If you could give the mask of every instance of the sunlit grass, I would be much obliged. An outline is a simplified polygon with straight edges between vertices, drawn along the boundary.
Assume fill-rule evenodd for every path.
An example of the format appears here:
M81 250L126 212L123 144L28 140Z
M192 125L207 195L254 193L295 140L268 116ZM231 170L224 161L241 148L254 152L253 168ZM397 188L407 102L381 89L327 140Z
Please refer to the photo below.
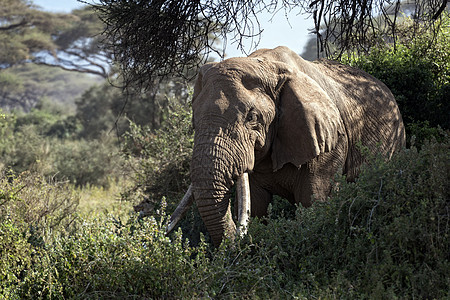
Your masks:
M128 183L124 180L117 182L111 181L108 188L88 185L82 188L77 189L80 197L80 200L78 208L79 213L84 216L89 216L101 214L104 215L111 214L120 217L127 217L133 209L133 204L129 201L125 201L121 200L120 193Z

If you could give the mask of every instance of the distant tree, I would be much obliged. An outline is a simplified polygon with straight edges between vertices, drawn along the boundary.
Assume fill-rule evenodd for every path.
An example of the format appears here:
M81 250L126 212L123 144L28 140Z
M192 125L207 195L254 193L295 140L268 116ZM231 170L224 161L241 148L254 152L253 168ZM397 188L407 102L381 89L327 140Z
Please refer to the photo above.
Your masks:
M91 7L86 7L72 11L68 18L69 22L63 30L52 33L55 49L51 52L36 54L33 63L43 64L51 66L57 66L65 70L94 74L106 78L111 74L111 70L112 58L111 54L103 50L101 43L105 38L102 34L104 25L103 24ZM49 59L51 54L53 59Z
M75 107L75 99L81 95L84 91L94 84L102 82L102 78L97 76L75 73L53 68L48 66L31 64L19 65L0 71L0 107L6 110L18 109L23 111L28 112L39 103L46 100L53 103L64 104L67 111L74 111Z
M37 51L52 51L54 48L50 33L56 29L62 27L64 23L62 14L53 14L37 10L28 0L3 0L0 7L0 67L5 68L24 61L32 59L30 54Z
M8 68L17 64L32 63L54 66L67 70L94 74L107 78L110 71L109 66L112 61L110 54L102 50L98 43L105 38L101 35L104 26L90 7L75 10L70 14L51 13L42 11L29 0L3 0L0 7L0 69Z
M145 125L151 130L157 130L166 116L170 105L175 104L187 106L189 93L188 92L187 83L183 80L179 78L174 79L156 80L153 81L153 88L145 90L129 88L126 92L108 83L101 85L92 87L88 90L76 101L77 108L76 117L82 126L82 130L80 133L80 138L93 139L99 138L106 133L113 132L120 136L124 133L129 130L130 121L141 126Z
M301 53L301 57L307 60L312 61L317 60L317 59L326 57L324 52L320 52L319 49L320 49L317 44L317 39L314 37L309 37L306 42Z
M194 69L205 62L209 54L214 53L223 56L223 52L217 50L215 43L218 39L227 40L227 35L241 47L243 39L248 37L257 38L262 31L257 17L261 12L274 13L280 10L296 10L300 13L306 13L313 17L320 49L329 54L357 48L365 51L371 44L367 42L379 36L389 35L395 39L396 33L396 23L399 12L400 1L384 0L379 1L371 0L341 0L337 1L325 0L293 1L259 0L217 1L212 0L198 1L152 0L132 0L128 1L116 0L98 0L98 3L93 5L106 25L107 46L123 71L126 83L136 82L141 85L148 86L149 79L156 75L165 76L172 74L183 75L186 69ZM427 1L415 0L417 8L412 14L416 21L434 26L435 20L439 19L447 4L447 0L431 0ZM374 16L382 16L383 27L374 23ZM331 42L336 47L329 47Z
M82 129L80 133L80 137L86 139L95 139L99 138L104 134L114 129L114 124L119 113L115 114L113 104L115 99L119 98L123 101L121 90L112 86L109 84L105 84L100 86L94 86L85 92L83 94L76 102L77 107L76 116L82 126Z

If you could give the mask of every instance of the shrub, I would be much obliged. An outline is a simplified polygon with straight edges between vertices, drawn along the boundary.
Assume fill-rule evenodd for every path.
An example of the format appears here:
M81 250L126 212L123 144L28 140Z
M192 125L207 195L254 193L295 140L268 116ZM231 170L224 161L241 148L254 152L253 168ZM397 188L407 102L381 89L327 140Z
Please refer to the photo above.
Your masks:
M38 117L42 115L35 112L35 116L19 117L13 114L6 114L0 121L0 169L8 168L17 173L28 171L36 172L44 176L55 177L61 180L69 180L77 186L82 186L89 184L107 187L111 179L120 179L123 163L115 139L106 137L100 140L82 140L65 139L49 136L50 132L59 137L63 137L70 133L60 126L60 122L56 122L50 127Z
M439 125L445 129L450 129L450 121L448 117L450 92L450 54L448 50L450 46L450 18L448 14L442 21L441 29L436 36L424 28L414 29L407 27L412 25L406 22L403 31L421 30L421 35L412 43L401 43L394 45L384 43L366 55L345 57L341 61L366 71L382 81L389 87L396 99L406 125L407 133L410 134L413 130L427 122L429 127L435 127Z
M18 222L24 222L30 227L37 229L47 228L51 230L63 225L63 227L72 221L67 219L72 216L77 207L79 200L72 188L67 182L58 182L52 179L46 179L40 175L29 172L24 172L18 175L8 175L3 172L0 175L0 195L1 199L0 206L0 220L18 220Z
M84 186L88 184L99 186L107 187L111 179L118 179L122 175L120 171L123 165L123 161L112 138L106 138L102 140L67 140L55 145L53 149L52 156L53 167L52 172L59 178L68 180L77 186Z
M32 259L33 251L29 244L28 239L30 235L24 223L20 224L10 219L5 219L0 222L0 297L3 299L13 298L17 297L16 291L23 281L23 273L32 267Z
M193 144L193 133L190 108L182 105L174 105L161 125L162 127L154 132L148 127L142 127L132 123L130 132L126 133L123 154L129 158L134 157L138 159L136 177L136 184L135 189L150 198L149 200L155 204L160 202L161 197L165 196L168 197L169 207L172 205L171 200L187 190L189 183L189 167L192 154Z
M256 295L270 295L271 279L270 266L258 265L259 261L251 256L252 248L244 244L235 247L225 244L216 252L212 252L203 239L195 249L182 240L181 231L175 234L172 240L164 235L166 217L162 213L157 218L149 217L145 221L134 215L125 223L111 216L105 217L88 217L77 222L77 230L70 234L56 234L39 252L31 246L34 255L28 269L23 272L21 284L15 286L11 295L22 298L70 298L121 299L131 297L157 299L164 298L177 299L210 297L231 298L249 298Z
M408 126L408 130L411 137L409 144L415 146L419 148L423 146L423 144L430 140L435 140L438 142L444 142L448 136L450 132L449 130L443 130L440 126L436 127L431 127L429 121L420 122L410 123Z
M2 144L1 148L1 161L4 167L9 168L18 173L19 173L29 170L31 171L45 173L48 167L47 161L50 148L50 141L46 139L37 132L37 128L32 125L26 125L15 131L11 131L7 133L10 136L4 136L0 137L0 140Z
M133 215L125 224L112 216L104 217L97 215L78 220L75 231L70 234L53 235L51 240L33 258L33 264L24 274L24 281L14 289L14 295L24 298L70 298L121 299L130 297L147 298L189 298L207 288L207 282L203 276L209 261L207 247L204 242L197 248L191 248L183 242L180 233L176 234L173 241L166 237L163 230L165 226L162 222L167 219L163 215L156 219L152 217L144 221Z
M38 134L44 137L50 137L67 138L75 136L80 129L80 125L75 118L76 117L67 114L68 107L58 103L52 103L44 97L29 113L15 113L15 121L12 125L14 126L14 130L20 131L21 127L30 126L34 127Z
M155 131L146 126L140 126L130 121L130 131L124 135L124 143L122 149L123 155L133 163L136 168L136 172L134 180L135 184L132 190L129 194L124 194L125 198L139 202L146 198L148 203L156 210L161 198L166 195L169 199L169 206L173 206L172 197L176 197L186 189L188 185L189 162L192 152L193 134L190 122L190 115L189 108L179 106L171 108L160 129ZM128 198L132 194L137 195L133 198Z
M49 183L40 176L26 172L16 176L0 174L0 295L6 298L17 298L16 290L29 280L28 273L33 273L35 266L36 260L41 254L43 248L48 238L47 233L57 232L66 228L73 222L74 218L73 214L78 204L78 199L67 184L55 182Z
M22 126L18 126L18 117L13 114L4 114L0 121L0 170L4 168L9 168L18 173L28 170L33 171L41 171L46 168L46 159L48 155L49 145L49 141L44 138L39 132L39 128L32 124L23 124Z
M121 95L120 89L113 87L110 83L106 83L100 86L93 86L82 94L82 96L76 101L77 111L75 117L80 124L82 128L79 133L79 137L87 139L100 139L105 133L114 129L115 122L118 121L117 117L120 113L120 108L122 108L124 103L118 104L119 108L114 112L112 110L112 101Z
M403 151L387 163L380 159L374 159L363 170L355 183L348 183L342 178L338 189L327 203L317 203L310 209L299 209L295 220L284 219L266 220L267 225L257 221L251 223L250 238L262 250L255 255L272 257L271 262L282 277L285 290L299 291L304 295L368 298L440 298L448 295L449 288L448 273L450 263L448 222L449 218L450 178L450 143L447 137L446 143L425 143L421 152L414 148Z
M449 266L449 196L450 142L447 138L444 143L425 143L420 151L414 148L402 151L389 162L376 158L371 159L355 183L347 183L344 178L338 178L339 188L327 203L316 203L309 209L298 209L294 218L274 217L251 221L248 235L234 242L226 241L217 249L211 250L202 238L195 248L184 240L180 230L170 237L164 234L167 221L164 201L155 215L144 219L135 213L126 222L113 216L90 215L76 220L68 232L59 226L47 231L40 243L31 242L32 233L23 222L11 224L15 219L3 217L0 230L7 234L0 237L2 254L0 273L3 277L0 287L2 295L7 298L107 298L111 299L134 298L217 298L224 299L247 298L356 298L361 299L384 298L444 298L449 296L448 270ZM16 189L4 194L18 196L21 185L15 185Z
M161 128L155 131L147 126L142 127L132 123L129 132L125 134L125 142L122 149L125 157L133 164L135 172L134 185L122 193L122 199L131 201L136 204L135 209L143 215L153 215L160 209L160 203L163 196L167 199L167 212L173 212L189 186L190 182L189 168L193 147L193 134L191 109L188 105L172 104L169 108L166 116L161 123ZM200 242L199 232L203 232L208 237L203 223L194 204L192 209L180 223L185 237L194 245Z

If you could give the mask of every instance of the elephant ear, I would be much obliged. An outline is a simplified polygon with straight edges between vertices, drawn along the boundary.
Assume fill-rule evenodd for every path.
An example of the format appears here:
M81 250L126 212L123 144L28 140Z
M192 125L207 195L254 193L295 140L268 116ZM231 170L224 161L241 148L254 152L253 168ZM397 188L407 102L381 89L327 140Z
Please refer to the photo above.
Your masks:
M339 135L345 132L338 108L332 100L318 84L304 73L298 71L283 78L284 84L279 94L278 103L278 120L277 131L273 146L272 157L274 172L280 169L287 163L293 163L298 169L305 163L321 154L332 150L337 144Z

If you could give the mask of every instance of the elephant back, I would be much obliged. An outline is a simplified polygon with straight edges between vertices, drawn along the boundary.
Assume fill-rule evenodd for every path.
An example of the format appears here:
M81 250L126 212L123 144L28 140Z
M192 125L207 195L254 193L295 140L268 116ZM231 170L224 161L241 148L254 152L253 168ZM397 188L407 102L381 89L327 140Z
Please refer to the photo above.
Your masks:
M396 152L405 147L406 143L404 124L398 106L392 93L386 85L374 77L359 69L332 61L323 59L314 63L324 76L317 81L335 102L341 114L349 141L349 155L346 163L347 169L347 176L351 179L355 177L358 171L354 166L356 161L361 161L361 146L371 150L373 154L380 153L388 159Z

